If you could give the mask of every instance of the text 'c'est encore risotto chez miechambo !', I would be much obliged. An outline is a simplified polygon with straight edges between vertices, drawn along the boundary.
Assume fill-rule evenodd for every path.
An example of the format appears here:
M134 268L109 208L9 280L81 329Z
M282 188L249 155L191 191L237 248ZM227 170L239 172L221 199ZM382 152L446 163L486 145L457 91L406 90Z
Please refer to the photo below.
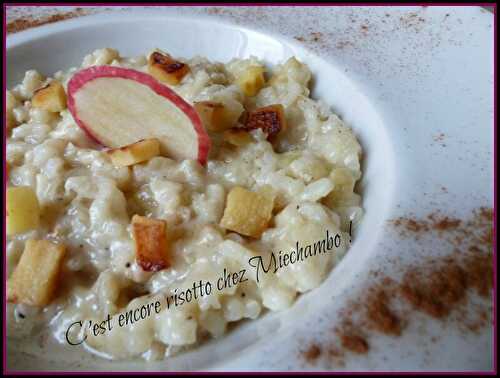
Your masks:
M258 317L266 310L279 311L292 306L297 295L317 287L347 251L350 223L357 224L362 217L361 198L353 189L360 176L361 148L353 133L325 104L309 97L310 70L294 57L270 69L256 58L236 59L222 65L197 56L190 60L177 59L160 50L134 58L121 57L117 51L105 47L86 56L81 66L46 78L34 70L27 71L22 83L7 91L7 187L8 338L27 340L38 332L50 332L60 343L81 344L91 351L109 358L161 359L198 344L208 337L222 337L229 323ZM206 290L212 284L210 295L193 295L195 290ZM275 262L268 275L259 266L267 268Z

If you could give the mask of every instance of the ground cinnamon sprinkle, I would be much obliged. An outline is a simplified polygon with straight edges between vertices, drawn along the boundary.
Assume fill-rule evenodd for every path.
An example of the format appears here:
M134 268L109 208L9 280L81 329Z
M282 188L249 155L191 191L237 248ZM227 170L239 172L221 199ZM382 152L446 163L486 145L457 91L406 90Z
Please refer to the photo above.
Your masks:
M450 219L446 216L445 218L437 222L433 225L433 229L440 231L448 230L457 228L461 223L461 221L456 219Z
M455 306L466 297L467 289L474 288L480 296L485 297L490 295L493 284L493 265L491 253L483 253L477 248L471 248L467 254L458 258L456 256L443 259L438 263L443 265L417 272L411 271L407 274L401 288L403 297L407 300L418 310L437 318L441 318L448 315Z
M422 219L411 217L400 217L390 222L399 229L402 236L409 234L407 233L418 234L426 233L430 231L445 231L457 229L461 225L462 221L458 219L446 216L442 217L438 212L429 214L426 218Z
M429 229L427 222L419 221L412 219L400 217L392 221L395 227L399 227L404 229L405 230L410 232L415 233L427 232Z
M411 231L415 232L428 231L428 225L422 222L418 222L412 219L408 219L407 221L406 219L406 228Z
M487 253L482 255L472 256L466 256L464 264L468 267L466 271L467 275L467 283L470 288L475 288L480 296L486 298L491 294L491 290L493 286L493 257L491 253Z
M438 232L441 238L448 242L450 250L445 256L438 258L431 258L414 267L408 267L400 287L402 297L412 305L415 310L423 312L435 318L446 318L453 311L468 304L468 299L471 289L476 291L478 295L491 301L491 291L493 287L493 270L492 247L493 214L492 209L482 207L473 211L472 216L467 219L462 220L435 213L428 215L426 221L430 230ZM461 315L458 319L466 324L469 320L465 315ZM483 325L489 324L488 319L483 316L482 321ZM483 309L477 308L477 313L481 312L486 313ZM477 322L475 328L479 329Z
M6 25L7 33L14 33L22 31L31 28L72 18L84 15L87 13L83 8L77 8L73 11L64 13L58 13L47 17L39 18L21 18L10 22Z
M308 349L303 352L303 355L308 362L312 362L319 358L322 352L320 347L316 344L312 344Z
M440 318L447 316L457 303L464 299L467 286L467 273L458 265L456 261L450 259L446 259L439 263L443 265L434 268L417 270L411 269L407 273L401 286L401 292L403 297L414 306L415 309L422 311L433 317Z
M368 298L367 307L367 317L368 319L375 329L385 334L396 335L400 335L402 326L401 320L389 306L389 300L388 295L384 289L379 288Z
M354 314L352 307L357 307L357 303L352 303L347 313L340 314L343 318L340 325L333 330L340 341L341 348L348 351L358 354L363 354L369 352L369 345L367 340L361 328L352 318ZM331 351L336 349L334 345L330 347Z
M343 365L344 351L359 354L367 353L370 348L370 338L374 332L396 337L403 333L408 323L415 319L410 315L416 311L456 326L462 332L477 332L491 325L493 276L493 212L491 208L481 207L472 212L471 217L460 219L434 212L422 218L410 217L400 217L390 222L401 237L419 237L426 233L432 233L444 242L444 254L430 258L424 258L417 263L401 266L402 278L397 280L380 272L371 272L372 281L368 284L362 295L349 303L338 315L342 319L339 327L335 329L336 338L327 346L321 346L337 352L329 355L332 361ZM472 300L474 293L483 301ZM430 340L435 343L437 338L433 335ZM320 351L320 345L315 344Z
M367 341L359 335L355 334L341 334L341 341L342 347L348 350L358 354L364 354L368 352L369 348Z

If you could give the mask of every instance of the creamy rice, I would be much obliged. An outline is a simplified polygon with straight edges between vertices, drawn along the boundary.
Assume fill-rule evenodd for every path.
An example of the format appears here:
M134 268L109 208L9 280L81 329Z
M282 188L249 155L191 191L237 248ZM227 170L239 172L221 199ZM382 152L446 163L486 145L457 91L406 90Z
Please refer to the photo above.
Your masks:
M207 337L223 337L229 322L258 318L265 310L280 311L292 306L297 296L319 285L347 250L349 222L357 223L361 217L361 199L345 181L346 174L355 182L361 177L360 162L361 148L352 131L323 102L310 99L308 85L312 76L307 66L294 58L267 70L268 83L253 97L246 97L234 81L248 66L264 64L256 58L233 60L226 64L216 63L198 57L185 61L192 70L174 90L190 103L197 101L223 101L227 106L250 110L272 104L284 105L288 127L272 145L261 130L252 131L253 143L237 148L227 146L216 135L212 135L212 148L206 168L193 160L176 161L162 156L131 167L115 167L108 156L78 127L67 109L55 114L32 107L30 101L35 91L49 80L34 70L27 71L22 82L7 92L7 117L10 128L7 141L8 186L28 186L34 190L41 207L41 221L38 229L7 237L8 275L15 269L28 239L49 239L67 246L62 275L55 299L45 309L15 303L8 305L8 332L10 338L27 338L46 326L60 343L66 343L66 330L76 321L100 321L157 300L162 302L162 310L142 320L97 336L89 334L83 346L106 357L159 359L198 344ZM273 217L268 229L257 239L244 237L219 226L227 194L236 185L252 191L265 190L275 197ZM157 272L146 272L135 262L135 249L130 223L134 214L166 220L168 228L172 267ZM255 271L247 262L253 256L261 256L267 263L272 252L290 251L299 243L304 246L324 238L326 232L343 235L341 246L332 251L280 269L276 274L266 274L256 283ZM165 298L201 280L215 282L225 269L234 273L246 269L248 281L167 310ZM124 58L117 51L108 48L97 50L85 57L81 66L54 75L64 86L78 69L95 65L121 66L147 72L147 56ZM75 340L83 335L70 334Z

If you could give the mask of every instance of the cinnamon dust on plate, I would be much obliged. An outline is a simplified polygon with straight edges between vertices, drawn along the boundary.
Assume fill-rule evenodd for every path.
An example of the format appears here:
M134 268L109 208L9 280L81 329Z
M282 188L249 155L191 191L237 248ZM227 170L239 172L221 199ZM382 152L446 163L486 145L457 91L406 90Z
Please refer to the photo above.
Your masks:
M366 306L366 313L367 319L373 328L382 333L390 335L400 336L403 325L402 319L391 309L389 295L386 289L379 287L372 291L372 292L367 299ZM392 284L392 281L388 281L389 284Z
M366 339L358 334L348 333L342 333L341 336L341 344L343 348L348 350L354 353L361 354L367 353L369 348Z
M378 333L397 338L403 334L407 325L413 320L412 313L421 313L440 321L445 321L464 332L477 332L491 325L493 276L493 212L491 208L482 207L473 211L471 215L463 219L455 218L437 211L422 217L402 217L389 221L401 238L413 238L417 239L427 233L431 233L445 242L445 253L439 256L423 257L415 263L400 266L396 266L402 274L400 279L395 279L377 271L371 272L374 280L369 283L361 295L340 311L340 325L334 331L335 336L328 345L314 344L314 359L308 359L309 362L317 360L327 350L334 350L342 365L344 353L367 354L370 349L370 338ZM431 342L436 342L437 338L433 335ZM482 301L472 300L478 296Z
M313 362L314 361L318 358L320 357L322 351L319 345L315 344L311 344L303 353L304 358L309 362Z
M88 14L87 10L83 8L76 8L73 11L56 13L48 16L42 17L36 17L30 16L16 19L12 21L7 23L6 28L7 33L14 33L18 32L35 27L43 25L57 22L81 16Z
M493 265L491 253L482 253L473 248L463 256L448 256L440 260L429 262L427 267L419 267L406 273L404 280L400 287L402 296L417 310L425 313L435 318L444 318L461 303L465 301L468 293L471 289L475 290L480 296L485 297L489 296L493 283Z

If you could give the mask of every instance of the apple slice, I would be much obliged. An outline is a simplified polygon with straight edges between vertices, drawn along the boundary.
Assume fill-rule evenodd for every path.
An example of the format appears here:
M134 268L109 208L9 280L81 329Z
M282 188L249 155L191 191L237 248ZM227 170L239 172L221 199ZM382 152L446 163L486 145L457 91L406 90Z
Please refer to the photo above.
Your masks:
M68 83L68 107L76 123L93 139L104 146L114 148L131 144L143 139L156 138L160 141L160 153L178 160L187 159L197 160L202 164L206 163L210 145L209 137L196 110L172 90L148 74L131 69L109 66L94 66L77 72Z

